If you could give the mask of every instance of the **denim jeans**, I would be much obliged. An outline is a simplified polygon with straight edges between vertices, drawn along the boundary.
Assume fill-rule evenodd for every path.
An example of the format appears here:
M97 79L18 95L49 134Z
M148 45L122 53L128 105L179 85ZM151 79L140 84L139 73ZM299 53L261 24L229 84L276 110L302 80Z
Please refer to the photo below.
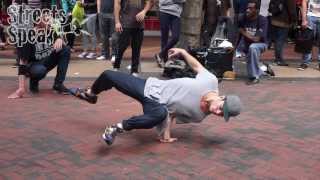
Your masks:
M102 45L101 55L107 56L105 57L108 58L112 55L114 55L116 51L116 44L114 40L112 40L112 48L111 55L110 52L110 45L109 38L114 32L114 27L115 29L114 23L114 19L112 14L104 14L100 13L99 16L99 29L102 42L103 47Z
M161 48L160 57L161 57L165 59L165 62L168 58L168 50L174 47L177 42L179 41L180 33L180 17L179 17L172 15L166 13L160 12L160 20L161 40ZM171 37L169 41L169 38L169 31L171 31Z
M131 73L137 73L140 61L140 53L143 40L143 34L144 30L139 28L123 28L123 32L120 33L118 43L118 47L116 55L115 63L114 64L114 68L120 68L121 61L124 53L128 46L131 39L132 57Z
M91 50L95 51L96 49L97 44L96 29L96 18L97 18L96 14L89 14L87 18L88 18L88 20L84 26L84 30L91 34L91 36L90 36L83 34L83 39L82 37L83 43L84 50ZM89 43L89 38L91 39L91 43Z
M30 69L30 82L38 81L44 78L48 72L52 70L53 68L57 66L57 71L55 79L55 84L59 85L63 83L66 77L66 75L70 58L70 47L66 46L64 46L60 51L56 52L57 51L52 52L50 56L43 60L42 61L31 64Z
M265 43L252 43L249 47L247 54L247 69L248 77L250 78L254 78L259 79L260 76L265 74L259 67L261 55L267 48L267 44Z
M107 70L103 72L93 84L91 88L92 89L92 93L97 94L102 93L100 92L109 90L113 87L124 94L129 96L140 102L143 108L143 115L135 116L128 119L122 121L123 126L124 130L141 129L148 129L152 128L160 123L166 119L168 113L165 105L159 103L151 99L144 96L144 91L146 80L124 73Z
M280 27L274 26L272 24L272 39L274 40L275 44L275 61L278 62L282 62L283 60L283 49L285 44L287 40L288 34L289 29L287 28Z
M311 28L313 30L314 34L314 39L317 41L319 41L320 37L320 18L311 16L306 17L308 18L308 22L309 28ZM312 60L312 53L305 53L307 54L303 54L302 59L303 57L303 63L306 64L310 64ZM318 54L318 63L320 63L320 51ZM317 42L317 45L320 50L319 46L320 42Z

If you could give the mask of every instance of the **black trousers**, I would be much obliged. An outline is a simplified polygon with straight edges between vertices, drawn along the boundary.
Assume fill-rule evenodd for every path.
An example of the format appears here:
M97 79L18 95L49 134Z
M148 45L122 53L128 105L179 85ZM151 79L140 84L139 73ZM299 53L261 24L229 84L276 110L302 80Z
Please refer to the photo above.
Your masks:
M4 28L0 25L0 39L2 43L6 43L6 40L4 32Z
M118 72L107 70L103 72L93 84L91 88L92 89L92 93L97 94L102 93L100 92L109 90L114 87L119 91L126 95L131 97L140 102L143 108L143 115L135 116L128 119L122 121L123 126L124 130L141 129L148 129L152 128L160 123L167 118L167 110L165 106L151 99L144 96L144 91L146 80L127 74L120 72Z
M123 54L127 48L131 40L132 55L132 58L131 73L135 73L138 72L138 69L140 61L140 54L143 38L143 31L145 30L138 28L123 28L123 32L119 35L118 46L118 51L116 54L116 59L114 64L114 68L120 68L121 61L123 57Z

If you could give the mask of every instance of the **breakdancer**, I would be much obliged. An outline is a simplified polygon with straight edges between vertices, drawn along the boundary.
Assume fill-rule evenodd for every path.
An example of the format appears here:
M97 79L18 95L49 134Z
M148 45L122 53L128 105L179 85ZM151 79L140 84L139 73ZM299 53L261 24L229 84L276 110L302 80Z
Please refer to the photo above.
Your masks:
M157 126L161 142L173 142L178 139L170 137L170 129L175 121L180 123L201 122L207 115L212 114L219 116L223 116L227 122L231 116L237 116L240 112L242 108L242 104L238 96L232 95L220 96L218 89L218 81L216 77L202 66L196 59L183 49L175 48L169 50L169 58L183 58L197 74L195 78L181 78L169 80L161 80L151 77L145 80L137 77L119 72L107 70L102 73L89 89L72 89L75 96L88 102L94 104L97 102L97 95L103 91L109 90L113 87L125 94L135 99L140 102L143 108L143 114L126 119L116 124L107 127L102 136L105 141L108 145L112 144L117 134L134 129L148 129Z

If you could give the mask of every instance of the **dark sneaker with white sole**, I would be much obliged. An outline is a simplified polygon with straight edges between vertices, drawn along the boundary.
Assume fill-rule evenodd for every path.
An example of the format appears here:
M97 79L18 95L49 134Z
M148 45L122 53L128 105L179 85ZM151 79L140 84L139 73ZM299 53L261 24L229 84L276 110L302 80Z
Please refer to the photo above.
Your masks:
M124 132L122 131L124 130L120 128L115 125L111 125L113 126L107 126L104 133L103 132L102 137L104 140L108 145L112 145L115 139L117 134L120 133Z
M90 93L90 89L89 88L85 89L77 88L70 88L69 91L71 94L77 97L82 100L84 100L91 104L96 104L98 99L97 95L96 95L92 93Z
M298 70L303 71L308 68L308 65L304 63L300 65L297 69Z
M60 94L65 94L66 95L70 94L70 92L68 88L67 88L62 84L54 84L52 88L53 90Z

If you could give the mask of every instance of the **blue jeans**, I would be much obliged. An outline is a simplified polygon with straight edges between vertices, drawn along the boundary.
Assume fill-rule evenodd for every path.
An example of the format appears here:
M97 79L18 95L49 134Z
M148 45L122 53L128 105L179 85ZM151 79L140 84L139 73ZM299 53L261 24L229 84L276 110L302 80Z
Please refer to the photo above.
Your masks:
M92 93L97 94L102 93L100 92L109 90L113 87L124 94L129 96L135 99L140 102L143 108L144 115L134 116L128 119L122 121L123 126L124 130L128 131L134 129L148 129L152 128L160 123L166 119L168 113L165 105L159 103L155 101L144 96L144 91L146 80L124 73L107 70L102 73L94 83L91 88L92 89Z
M96 21L97 17L96 14L87 14L88 20L84 26L84 30L85 30L92 35L91 36L85 35L84 33L82 37L84 50L91 50L95 51L96 49L97 44L96 29ZM91 43L89 43L89 38L91 41Z
M261 54L267 49L267 44L265 43L252 43L249 47L247 54L247 69L248 77L250 78L254 78L259 79L260 76L266 74L259 68Z
M179 17L172 15L166 13L160 12L160 20L161 40L161 52L159 53L160 57L164 58L165 60L166 61L168 57L168 50L174 47L177 42L179 41L180 33L180 17ZM169 41L169 31L171 31L171 38Z
M275 60L276 62L280 62L283 61L283 49L285 44L287 40L288 34L289 29L287 28L280 27L274 26L272 24L272 39L274 40L275 44Z
M308 20L309 28L311 28L313 30L314 34L314 39L317 41L319 41L320 35L320 18L315 17L311 16L307 16ZM302 59L303 57L303 63L306 64L310 64L312 60L312 53L305 53L307 54L303 54ZM318 54L318 63L320 63L320 51ZM319 46L320 42L317 42L317 45L320 50Z
M99 17L99 28L101 39L103 45L101 51L101 55L107 56L105 57L108 58L112 55L114 55L116 51L116 44L114 40L112 39L112 47L111 55L110 52L110 48L109 37L111 37L114 32L114 27L115 29L114 23L114 19L112 15L113 14L103 14L101 13Z

